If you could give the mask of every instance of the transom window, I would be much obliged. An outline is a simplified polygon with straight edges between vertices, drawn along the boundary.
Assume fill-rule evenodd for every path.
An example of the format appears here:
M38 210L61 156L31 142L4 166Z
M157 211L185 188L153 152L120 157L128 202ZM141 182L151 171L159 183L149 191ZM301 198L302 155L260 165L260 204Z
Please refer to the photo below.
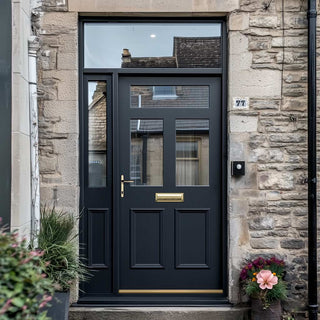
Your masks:
M88 22L84 23L84 67L88 68L221 68L221 23L196 22L191 23L169 22L155 22L150 23L140 22Z

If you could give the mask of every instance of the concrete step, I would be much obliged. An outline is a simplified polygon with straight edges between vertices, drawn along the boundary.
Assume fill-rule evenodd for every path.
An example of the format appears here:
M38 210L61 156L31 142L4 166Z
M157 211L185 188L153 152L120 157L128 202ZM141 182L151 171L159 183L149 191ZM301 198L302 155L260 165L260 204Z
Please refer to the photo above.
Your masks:
M249 308L231 307L70 307L69 320L249 320Z

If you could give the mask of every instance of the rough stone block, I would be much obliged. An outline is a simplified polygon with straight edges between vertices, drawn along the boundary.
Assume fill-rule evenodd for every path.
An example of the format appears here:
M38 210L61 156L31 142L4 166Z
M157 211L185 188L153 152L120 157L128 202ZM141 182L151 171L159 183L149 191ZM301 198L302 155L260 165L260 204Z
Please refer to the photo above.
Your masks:
M54 101L45 101L44 103L43 110L42 110L44 118L50 122L55 122L54 126L55 132L59 133L78 134L79 132L79 124L78 105L77 101Z
M277 16L273 16L269 15L268 16L258 15L250 15L250 21L249 23L250 27L269 28L275 28L279 25L278 18Z
M64 211L69 212L75 214L79 214L79 187L72 185L64 185L60 183L59 185L51 184L42 184L40 192L41 198L41 202L46 204L51 205L55 204L57 208L64 208Z
M78 60L77 53L65 53L59 52L57 58L57 69L64 70L76 70L78 66Z
M250 39L248 49L252 51L263 50L267 50L271 48L271 37L255 37L251 36Z
M301 249L305 248L305 242L303 240L297 239L286 239L281 241L280 240L281 247L285 249Z
M306 37L298 36L300 37L296 36L298 37L285 37L284 42L285 46L287 47L300 48L307 47L307 39Z
M247 29L249 26L249 16L247 13L243 13L233 12L229 17L229 30L232 31L239 31Z
M261 239L255 239L250 241L250 244L253 249L277 249L279 246L279 241L274 239L268 239L265 238Z
M77 55L78 51L78 39L77 34L75 31L74 33L60 34L58 35L59 47L59 53L69 53Z
M287 228L291 227L292 223L291 225L291 218L285 218L281 216L281 217L276 219L275 223L275 227L278 228Z
M253 132L257 131L257 127L258 119L257 117L247 116L230 115L230 132L234 133L237 132Z
M78 134L68 134L68 139L60 139L56 140L54 144L55 146L55 150L58 155L58 170L61 175L63 185L64 184L75 185L79 185L79 168L78 166L79 160L78 156L79 152L78 145L79 147Z
M295 28L300 29L307 28L308 24L307 16L305 12L287 13L286 11L285 22L285 28Z
M244 147L244 143L234 141L233 139L230 139L230 159L233 161L237 160L240 161L245 157Z
M282 110L291 111L306 111L307 105L306 97L305 96L303 97L299 97L291 98L285 97L281 108Z
M232 199L231 202L230 215L233 216L246 216L248 212L248 203L247 199Z
M271 172L265 172L267 173L259 174L258 178L259 182L259 189L264 189L271 190L269 189L280 190L293 190L294 188L294 178L292 174L291 173L283 172L279 173Z
M282 47L284 46L284 41L282 37L275 37L272 39L271 46L273 47L277 47L275 48Z
M273 149L269 149L259 148L251 151L249 157L249 161L251 162L270 163L278 163L283 161L284 157L283 153L281 150Z
M229 94L230 98L240 96L246 96L250 98L276 98L281 96L281 71L277 70L238 70L236 67L230 74L230 79L229 83L230 89ZM231 60L234 57L230 57Z
M308 227L308 223L307 218L306 220L303 216L303 218L298 218L296 217L292 222L292 226L297 229L305 229L305 231Z
M266 216L262 217L257 217L253 219L250 219L249 224L249 229L252 230L272 230L274 227L274 221L273 217L269 216Z
M272 201L282 200L281 199L281 193L278 191L270 191L266 193L266 199Z
M301 134L295 133L288 133L286 134L283 133L279 134L271 134L269 137L269 141L270 139L271 146L286 146L289 144L295 144L302 143L306 141L306 136Z
M72 31L70 30L75 30L77 29L78 21L78 17L77 13L73 12L47 12L43 14L41 21L41 25L42 29L47 30L45 29L50 28L52 32L54 28L58 28L62 26L67 30Z
M41 59L40 57L41 66L42 70L52 70L56 69L57 65L57 49L53 48L49 49L51 50L43 50L41 53Z
M67 0L58 0L60 1L54 0L43 0L42 3L42 7L44 11L67 11Z
M77 99L78 91L78 81L74 81L70 80L68 81L62 81L58 83L58 98L59 100L68 101L73 101Z
M57 169L57 159L56 155L53 155L49 157L47 156L39 156L39 168L40 174L51 173L55 173Z

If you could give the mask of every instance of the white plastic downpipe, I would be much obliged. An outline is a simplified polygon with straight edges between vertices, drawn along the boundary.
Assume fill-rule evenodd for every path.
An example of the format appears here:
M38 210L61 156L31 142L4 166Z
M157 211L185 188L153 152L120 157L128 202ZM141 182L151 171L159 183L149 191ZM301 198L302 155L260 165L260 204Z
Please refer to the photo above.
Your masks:
M37 92L37 69L36 65L37 61L37 53L38 45L37 38L34 36L29 39L28 64L29 62L29 106L30 122L31 160L31 228L31 232L33 233L39 229L40 211L40 188L39 165L38 138L38 115Z

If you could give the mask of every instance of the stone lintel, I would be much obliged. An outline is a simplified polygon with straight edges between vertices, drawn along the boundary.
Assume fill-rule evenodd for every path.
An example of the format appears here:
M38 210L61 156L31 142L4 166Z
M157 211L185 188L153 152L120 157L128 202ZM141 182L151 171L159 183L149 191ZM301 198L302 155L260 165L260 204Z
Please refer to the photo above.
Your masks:
M190 13L213 12L223 14L235 10L239 8L239 0L180 0L176 1L168 0L136 0L133 6L132 0L97 0L93 1L79 0L69 0L69 11L84 12L99 12L103 13L107 12L120 13L164 13Z

